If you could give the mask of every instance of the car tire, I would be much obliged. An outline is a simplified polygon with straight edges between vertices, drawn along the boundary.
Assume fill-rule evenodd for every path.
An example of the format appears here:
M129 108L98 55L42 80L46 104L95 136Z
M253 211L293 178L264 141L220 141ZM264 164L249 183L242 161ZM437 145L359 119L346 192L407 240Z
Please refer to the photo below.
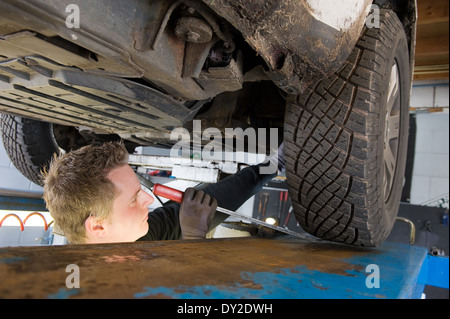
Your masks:
M2 114L1 116L2 138L5 149L11 161L18 170L28 179L38 185L43 185L43 180L41 170L48 165L54 153L59 153L59 149L54 137L52 130L52 124L17 116Z
M285 124L285 154L287 182L296 218L303 229L316 237L352 245L371 247L380 245L388 236L393 227L398 210L404 178L409 122L409 99L411 84L410 62L407 38L402 25L395 12L381 9L380 28L365 28L359 41L341 69L330 77L309 88L301 95L288 97Z

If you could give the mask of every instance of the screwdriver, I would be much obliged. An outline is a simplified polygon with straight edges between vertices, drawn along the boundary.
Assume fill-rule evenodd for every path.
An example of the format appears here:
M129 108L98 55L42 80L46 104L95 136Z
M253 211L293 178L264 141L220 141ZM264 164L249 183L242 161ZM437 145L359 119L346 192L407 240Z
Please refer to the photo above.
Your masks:
M277 216L280 220L282 213L285 209L285 205L287 201L288 197L288 191L280 191L280 196L278 210L278 214Z
M270 195L270 193L265 192L260 194L260 198L258 212L258 219L260 219L260 215L262 211L262 217L265 218L265 214L267 206L268 199Z
M276 230L283 233L299 238L308 240L314 242L320 241L320 240L307 234L301 234L278 226L273 224L270 224L255 218L239 213L221 207L217 207L216 211L221 212L233 217L249 221L258 225ZM154 184L153 189L153 194L157 196L161 196L168 199L178 203L182 203L184 192L169 187L161 184Z

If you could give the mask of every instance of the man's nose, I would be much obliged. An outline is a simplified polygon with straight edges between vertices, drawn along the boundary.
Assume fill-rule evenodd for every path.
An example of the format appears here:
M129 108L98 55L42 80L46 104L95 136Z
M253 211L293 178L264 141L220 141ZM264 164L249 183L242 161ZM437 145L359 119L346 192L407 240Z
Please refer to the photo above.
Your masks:
M144 204L146 208L147 207L153 203L154 201L154 200L153 196L152 196L146 192L142 192L144 193L144 197L143 204Z

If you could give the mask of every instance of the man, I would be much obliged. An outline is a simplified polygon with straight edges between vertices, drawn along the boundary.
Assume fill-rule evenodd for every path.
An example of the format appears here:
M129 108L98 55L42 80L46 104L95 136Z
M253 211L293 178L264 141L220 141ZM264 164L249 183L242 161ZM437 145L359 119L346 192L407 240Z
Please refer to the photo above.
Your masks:
M122 143L111 142L98 146L89 145L54 158L48 170L43 172L44 178L44 199L53 218L71 244L129 242L140 240L165 240L205 238L209 229L215 227L229 216L221 213L214 214L217 206L235 210L261 189L263 184L276 175L259 174L259 166L250 166L227 178L202 190L191 188L186 190L181 204L171 202L148 213L148 206L154 201L153 197L141 189L141 185L133 170L128 164L128 153ZM276 165L278 158L272 158L268 165Z

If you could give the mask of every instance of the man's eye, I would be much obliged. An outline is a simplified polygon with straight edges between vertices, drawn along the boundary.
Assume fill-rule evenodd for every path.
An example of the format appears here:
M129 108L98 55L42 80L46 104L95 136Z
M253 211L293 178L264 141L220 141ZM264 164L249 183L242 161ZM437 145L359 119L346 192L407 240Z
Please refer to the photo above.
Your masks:
M142 188L135 196L131 201L130 204L136 203L140 193L142 190Z
M130 202L130 204L135 204L137 201L137 196L135 196Z

